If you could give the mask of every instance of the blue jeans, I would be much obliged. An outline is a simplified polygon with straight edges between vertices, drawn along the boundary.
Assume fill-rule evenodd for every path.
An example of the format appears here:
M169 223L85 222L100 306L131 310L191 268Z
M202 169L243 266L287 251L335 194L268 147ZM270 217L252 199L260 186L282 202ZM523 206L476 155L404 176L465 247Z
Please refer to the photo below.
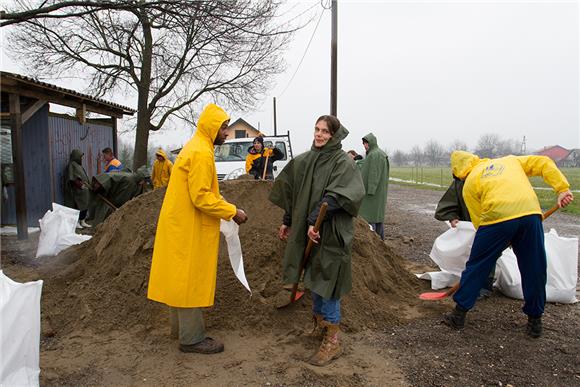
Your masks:
M384 239L384 223L380 222L382 223L369 223L372 227L374 232L376 233L380 236L383 241Z
M313 309L314 314L322 315L324 320L329 322L333 324L339 324L341 316L340 313L340 299L325 299L312 291Z
M530 317L539 317L543 315L546 296L547 264L541 215L530 215L490 225L479 227L476 233L469 259L461 276L460 286L453 298L459 307L465 310L471 309L474 305L480 290L484 286L489 275L497 260L501 256L501 252L511 244L517 259L518 267L521 275L524 300L523 312Z

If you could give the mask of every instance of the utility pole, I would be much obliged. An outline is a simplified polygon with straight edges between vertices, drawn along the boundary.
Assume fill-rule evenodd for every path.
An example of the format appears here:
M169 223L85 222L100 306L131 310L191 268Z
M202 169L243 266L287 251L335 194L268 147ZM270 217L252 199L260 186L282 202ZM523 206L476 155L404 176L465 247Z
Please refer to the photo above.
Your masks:
M337 8L337 4L338 0L332 0L332 5L331 9L332 15L331 32L332 30L331 45L331 105L330 114L336 116L337 114L337 15L338 11Z
M525 155L526 153L526 138L524 135L523 138L521 146L520 153L521 155Z
M273 111L274 129L274 136L278 135L277 134L277 125L276 108L276 97L273 97Z

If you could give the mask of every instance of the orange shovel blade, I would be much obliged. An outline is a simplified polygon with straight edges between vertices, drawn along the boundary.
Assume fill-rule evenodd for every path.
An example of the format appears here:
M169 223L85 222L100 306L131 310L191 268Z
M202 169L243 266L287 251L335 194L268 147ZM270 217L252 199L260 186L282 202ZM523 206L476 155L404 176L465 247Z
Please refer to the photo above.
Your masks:
M419 298L423 300L437 300L445 298L447 296L447 292L426 292L419 295Z

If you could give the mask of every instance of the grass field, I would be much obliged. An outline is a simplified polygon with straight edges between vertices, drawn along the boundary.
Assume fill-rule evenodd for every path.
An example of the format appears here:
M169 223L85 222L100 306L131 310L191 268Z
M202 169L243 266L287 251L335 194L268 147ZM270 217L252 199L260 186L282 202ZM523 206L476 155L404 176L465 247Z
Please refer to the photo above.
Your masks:
M441 168L437 167L392 167L390 170L390 178L403 180L403 182L396 181L393 183L408 185L412 185L418 188L426 189L445 190L450 184L452 180L451 171L448 167ZM553 191L544 189L535 189L536 193L540 201L542 208L546 210L552 207L557 197ZM567 178L570 183L572 190L580 190L580 168L561 168L561 170ZM580 193L575 192L575 201L569 206L561 211L565 212L580 215ZM550 188L543 181L541 177L531 177L531 182L534 187L543 188Z

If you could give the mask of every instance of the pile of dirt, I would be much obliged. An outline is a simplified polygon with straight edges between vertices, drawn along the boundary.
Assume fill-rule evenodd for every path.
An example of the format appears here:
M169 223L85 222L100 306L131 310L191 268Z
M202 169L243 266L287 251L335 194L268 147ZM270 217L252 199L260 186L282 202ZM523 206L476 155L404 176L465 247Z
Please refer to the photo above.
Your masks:
M146 293L157 220L165 190L159 189L134 199L127 203L96 228L93 238L81 245L70 248L55 257L45 259L40 269L45 283L43 299L43 316L48 330L57 333L86 328L102 331L123 328L150 329L167 322L167 308L163 305L147 300ZM290 295L282 289L281 266L285 243L276 238L283 212L267 200L271 186L270 182L238 180L220 183L221 194L228 200L246 211L250 220L240 228L240 238L244 255L245 272L253 292L252 297L235 277L230 266L225 243L221 241L215 306L206 313L206 323L210 328L225 329L248 327L261 331L270 331L282 327L297 329L307 326L310 314L310 301L307 297L288 308L276 309L279 299ZM343 325L348 330L383 327L401 321L403 312L417 301L418 282L403 266L403 259L396 254L372 232L364 221L357 218L352 263L353 291L342 301Z

